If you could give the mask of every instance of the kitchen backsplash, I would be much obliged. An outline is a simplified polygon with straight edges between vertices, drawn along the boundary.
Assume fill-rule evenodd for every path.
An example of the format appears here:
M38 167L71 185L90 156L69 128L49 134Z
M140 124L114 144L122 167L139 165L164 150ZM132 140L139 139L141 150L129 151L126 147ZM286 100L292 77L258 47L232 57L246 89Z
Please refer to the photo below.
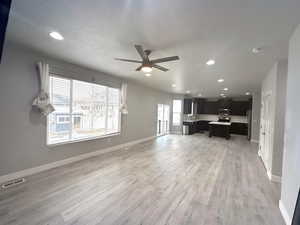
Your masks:
M188 120L201 120L214 121L218 121L218 115L208 114L198 114L192 115L184 114L183 117L183 121ZM231 118L231 122L242 123L248 123L247 118L246 116L230 116Z

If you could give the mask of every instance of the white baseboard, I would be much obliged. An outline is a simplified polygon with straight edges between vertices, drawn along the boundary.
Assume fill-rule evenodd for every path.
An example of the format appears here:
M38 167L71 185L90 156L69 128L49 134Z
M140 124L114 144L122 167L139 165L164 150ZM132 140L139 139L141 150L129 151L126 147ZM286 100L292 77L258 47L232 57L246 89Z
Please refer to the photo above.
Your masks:
M267 174L270 181L274 182L281 183L281 177L276 175L274 175L269 171L267 171Z
M281 200L279 202L279 208L283 218L286 224L286 225L290 225L292 224L292 220L289 216L287 212L286 208Z
M58 167L75 162L95 156L114 151L144 142L151 140L156 138L158 136L153 136L149 137L118 145L117 145L99 150L88 153L82 154L62 160L46 164L40 166L27 169L12 173L6 175L0 176L0 184L8 181L24 177L38 173L44 171L54 168Z
M261 158L265 168L267 172L268 179L273 182L280 183L281 183L281 177L273 174L271 172L268 168L267 170L267 165L266 165L261 153L259 149L258 154L260 158Z
M251 142L259 144L259 140L251 139Z

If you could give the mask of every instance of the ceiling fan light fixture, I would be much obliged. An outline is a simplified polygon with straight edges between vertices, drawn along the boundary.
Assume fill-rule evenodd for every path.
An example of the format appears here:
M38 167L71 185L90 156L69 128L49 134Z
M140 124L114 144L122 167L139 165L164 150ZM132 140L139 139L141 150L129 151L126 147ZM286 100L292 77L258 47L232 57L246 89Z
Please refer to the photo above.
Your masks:
M52 31L54 32L50 32L49 35L51 37L56 40L61 40L59 41L64 40L64 37L58 32Z
M215 60L211 59L207 61L206 64L206 65L211 66L215 64Z
M255 55L256 54L262 52L263 48L262 50L262 47L256 47L258 48L253 48L252 51Z
M143 66L141 70L145 73L149 73L152 72L152 68L149 66Z

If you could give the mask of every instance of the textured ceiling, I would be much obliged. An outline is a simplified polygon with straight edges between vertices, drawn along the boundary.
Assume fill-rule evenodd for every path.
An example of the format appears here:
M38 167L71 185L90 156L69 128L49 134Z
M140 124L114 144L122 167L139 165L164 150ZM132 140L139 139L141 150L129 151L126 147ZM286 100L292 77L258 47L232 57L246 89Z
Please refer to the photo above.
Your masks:
M229 88L228 96L242 96L247 91L255 91L259 89L261 81L276 60L287 57L288 45L288 40L294 28L300 21L300 0L294 0L221 0L91 0L87 1L81 0L13 0L7 35L8 39L66 61L122 77L130 78L149 86L169 92L180 93L190 90L193 95L200 93L206 97L218 96L224 87ZM180 61L165 63L160 65L170 68L169 72L162 72L154 70L151 77L145 77L142 72L135 72L136 64L114 61L115 57L135 59L140 59L132 45L139 44L153 51L150 58L155 58L176 55L180 56ZM64 37L65 41L57 41L50 38L47 33L58 30ZM252 54L251 49L255 47L263 47L264 51L258 54ZM216 59L215 66L209 67L204 63L211 58ZM218 78L225 78L225 83L216 83ZM172 83L176 83L176 88L171 87Z

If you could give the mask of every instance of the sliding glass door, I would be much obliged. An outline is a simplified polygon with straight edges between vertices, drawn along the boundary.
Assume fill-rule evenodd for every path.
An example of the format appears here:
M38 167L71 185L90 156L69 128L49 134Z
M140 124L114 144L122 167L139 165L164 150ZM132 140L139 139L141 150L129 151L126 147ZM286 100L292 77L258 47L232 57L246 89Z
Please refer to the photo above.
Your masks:
M170 109L169 105L162 104L158 104L157 113L157 135L164 135L169 133L170 119Z

